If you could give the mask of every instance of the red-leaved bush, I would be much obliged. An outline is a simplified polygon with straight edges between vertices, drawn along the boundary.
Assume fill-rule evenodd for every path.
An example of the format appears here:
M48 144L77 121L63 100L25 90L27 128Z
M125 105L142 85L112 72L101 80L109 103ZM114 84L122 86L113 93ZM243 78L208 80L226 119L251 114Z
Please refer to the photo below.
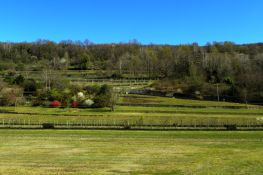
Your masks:
M57 107L61 106L61 102L60 102L56 100L54 101L52 101L50 106L53 107Z
M73 101L72 104L72 108L77 108L78 106L78 102L77 101Z

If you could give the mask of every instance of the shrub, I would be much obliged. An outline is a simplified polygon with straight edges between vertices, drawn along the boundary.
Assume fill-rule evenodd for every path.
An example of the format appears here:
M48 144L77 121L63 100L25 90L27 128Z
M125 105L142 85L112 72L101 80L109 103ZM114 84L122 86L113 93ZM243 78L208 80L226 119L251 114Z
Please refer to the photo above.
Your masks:
M102 85L98 94L101 95L107 95L111 93L112 89L110 86L105 84L106 85Z
M73 109L74 108L77 108L79 104L78 103L77 101L73 101L71 105Z
M23 97L23 90L21 88L15 87L5 87L0 89L0 93L1 105L9 106L13 106L17 105L22 104L26 101L25 100Z
M35 106L43 106L41 105L48 107L50 106L50 101L51 101L54 99L50 100L50 91L48 91L44 89L39 89L36 91L36 95L32 102L32 105Z
M49 92L49 100L61 100L62 98L62 93L57 89L51 89Z
M36 98L32 100L32 106L43 106L44 104L44 100L38 99L40 98Z
M4 74L4 81L10 84L13 84L15 75L16 73L13 71L8 71L8 72Z
M60 98L61 102L62 103L64 107L69 106L71 101L72 101L72 93L70 89L64 89L61 94Z
M111 76L111 78L116 79L124 78L123 77L123 75L119 73L113 73Z
M17 75L19 76L15 77L14 81L13 79L13 84L20 85L22 85L23 84L25 80L23 76L21 75Z
M93 107L101 108L104 107L109 107L110 105L110 101L111 97L112 89L111 87L107 85L103 85L103 87L102 85L99 91L96 95L94 99L94 102Z
M53 107L60 107L61 106L61 102L57 101L59 100L55 100L51 102L50 106Z
M85 100L83 104L86 106L91 107L94 103L94 101L90 99L86 99L88 100Z
M108 107L109 107L110 103L110 95L105 95L101 94L103 95L98 95L94 98L94 102L93 107L99 108Z
M31 95L29 94L34 95L35 94L37 89L37 85L34 79L29 79L25 80L23 84L24 90L27 95Z
M85 100L85 96L83 92L79 92L78 91L77 96L78 101L81 101Z
M225 125L223 126L227 129L225 130L237 130L237 126L234 124L232 125Z
M87 93L90 94L95 94L99 93L100 89L100 87L96 85L92 86L87 86L83 89L86 90Z
M54 129L55 128L54 124L48 123L43 123L42 125L43 129Z

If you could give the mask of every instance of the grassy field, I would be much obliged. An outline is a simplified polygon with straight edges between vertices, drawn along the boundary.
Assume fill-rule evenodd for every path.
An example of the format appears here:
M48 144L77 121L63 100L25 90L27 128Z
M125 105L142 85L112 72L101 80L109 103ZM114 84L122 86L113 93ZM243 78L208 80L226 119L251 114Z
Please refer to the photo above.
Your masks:
M243 104L222 102L215 102L192 100L158 97L130 95L122 97L121 103L137 104L139 102L155 104L161 103L164 104L176 104L181 105L188 104L188 107L162 107L158 106L154 107L136 106L117 106L115 111L111 112L109 108L97 109L83 109L61 108L26 107L0 107L0 123L15 123L35 124L50 123L63 124L70 123L89 124L93 123L102 124L121 124L127 122L131 124L158 125L168 125L179 124L183 125L192 124L215 124L213 125L220 124L220 125L229 124L250 125L263 124L263 108L258 106L251 106L248 108L233 109L229 108L224 108L224 106L244 107ZM196 103L200 106L206 106L209 108L196 108ZM211 107L211 105L216 105L219 107Z
M180 99L175 98L159 97L155 96L137 95L127 95L122 98L122 102L126 104L152 104L171 105L177 105L196 106L216 106L221 107L226 106L245 107L255 107L255 105L248 105L239 103L223 102L212 101L198 100Z
M145 124L150 124L154 125L161 124L166 124L179 123L186 124L192 122L203 123L211 121L221 122L236 123L236 124L249 122L252 123L261 123L263 118L263 113L262 109L254 109L256 110L248 109L212 109L205 111L205 109L194 109L178 108L169 111L162 108L152 108L148 109L148 107L139 108L135 107L128 107L118 106L115 112L110 112L108 108L102 109L66 109L52 108L30 107L17 107L15 111L13 107L5 107L0 109L12 112L16 111L16 113L0 113L0 125L3 121L8 122L10 121L22 123L24 122L33 124L44 123L64 123L64 124L68 122L73 123L84 123L100 121L100 122L105 124L110 123L120 123L124 121L129 121L129 123L143 122Z
M262 157L263 131L163 131L99 130L34 130L0 129L0 174L11 175L39 175L52 174L56 175L71 174L145 174L161 174L178 175L182 174L213 175L226 175L230 174L245 175L263 175L263 161ZM263 108L259 106L222 102L215 102L134 95L125 95L121 100L115 111L111 112L109 108L97 109L47 108L41 107L0 107L0 128L7 125L12 129L12 123L37 124L47 123L62 124L68 123L83 124L97 123L102 124L125 123L145 125L171 125L180 123L181 125L194 124L249 124L263 124ZM164 106L148 107L139 104L161 104ZM188 107L180 107L168 106L172 105L185 105ZM227 107L241 107L240 109L224 108Z
M190 132L188 131L166 132L126 131L94 131L50 130L46 131L40 130L1 130L0 135L0 174L10 175L53 174L155 174L195 174L205 175L207 174L216 175L220 174L225 175L231 174L244 175L259 175L263 174L263 151L262 147L263 141L263 132Z

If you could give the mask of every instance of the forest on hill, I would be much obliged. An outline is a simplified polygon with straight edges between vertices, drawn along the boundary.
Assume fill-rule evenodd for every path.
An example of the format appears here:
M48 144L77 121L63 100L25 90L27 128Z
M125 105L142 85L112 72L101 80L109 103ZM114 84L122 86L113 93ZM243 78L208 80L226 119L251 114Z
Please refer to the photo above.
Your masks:
M104 72L104 76L109 78L139 78L160 79L151 86L159 91L169 91L190 96L193 95L200 98L210 97L216 99L219 92L222 100L226 100L244 102L263 102L263 43L238 45L231 42L216 42L201 46L195 43L186 45L143 45L135 41L129 43L107 44L94 44L88 41L82 42L66 41L62 41L58 43L46 40L37 40L39 41L28 43L18 43L4 42L0 43L0 71L4 79L9 75L16 76L17 72L22 71L71 70L91 70L99 72ZM8 84L17 84L14 81Z

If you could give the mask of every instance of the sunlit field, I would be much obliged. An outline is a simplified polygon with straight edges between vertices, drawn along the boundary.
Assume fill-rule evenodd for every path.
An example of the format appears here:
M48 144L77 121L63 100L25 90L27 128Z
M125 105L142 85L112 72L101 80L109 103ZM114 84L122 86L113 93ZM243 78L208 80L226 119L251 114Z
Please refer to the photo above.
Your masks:
M132 125L145 125L152 126L159 125L164 126L169 125L215 125L236 124L250 126L254 125L261 126L263 123L263 107L253 105L245 106L244 104L224 102L213 102L197 100L190 100L171 98L136 95L128 95L121 97L119 104L115 106L115 111L112 111L108 108L88 108L84 109L70 108L29 107L0 107L0 127L13 127L17 124L24 125L38 125L39 128L44 123L51 123L61 125L78 124L82 126L87 125L103 126L108 125L112 126L129 124ZM156 106L146 106L147 104L156 105ZM179 105L177 106L170 106L172 105Z
M172 174L241 174L248 174L259 175L263 173L263 158L262 160L263 151L262 147L263 141L263 132L199 132L179 131L175 132L159 131L96 131L50 130L46 131L40 130L1 130L0 135L0 174L10 175L53 174Z

